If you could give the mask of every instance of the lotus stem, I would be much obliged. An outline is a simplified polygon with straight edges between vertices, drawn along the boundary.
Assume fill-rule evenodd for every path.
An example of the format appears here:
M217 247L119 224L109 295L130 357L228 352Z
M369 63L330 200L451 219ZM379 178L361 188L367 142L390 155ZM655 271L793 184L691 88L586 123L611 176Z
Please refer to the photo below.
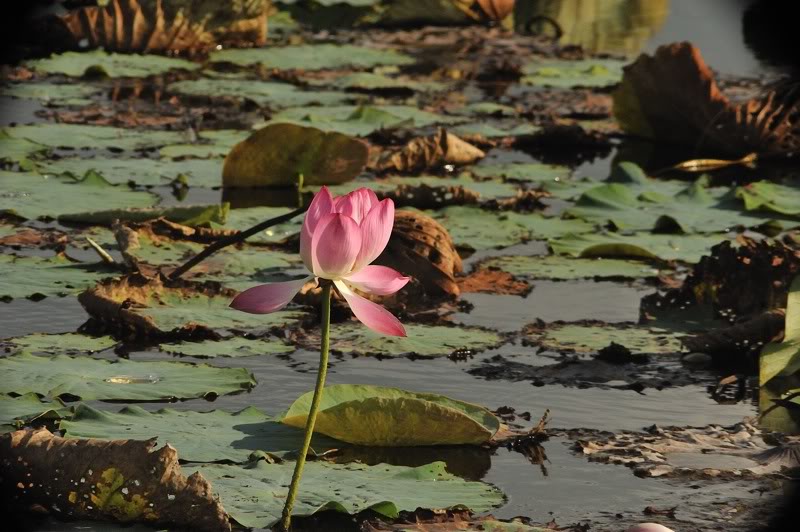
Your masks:
M319 365L317 379L311 404L306 423L303 445L298 455L289 490L283 510L281 522L281 529L286 532L290 531L292 510L297 496L299 485L309 449L326 377L329 354L330 334L330 317L332 282L323 280L322 286L321 344Z

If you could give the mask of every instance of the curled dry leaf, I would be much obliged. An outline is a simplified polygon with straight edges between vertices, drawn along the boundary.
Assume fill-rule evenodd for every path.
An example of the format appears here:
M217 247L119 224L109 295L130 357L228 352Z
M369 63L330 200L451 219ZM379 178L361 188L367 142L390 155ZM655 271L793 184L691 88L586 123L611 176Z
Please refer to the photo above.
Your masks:
M223 2L215 4L206 2L166 2L162 0L111 0L104 6L91 6L75 9L60 17L60 21L71 37L74 45L86 39L90 48L102 47L108 51L135 52L158 52L206 49L218 42L243 41L259 46L266 43L268 0L249 0L231 3Z
M625 67L622 82L614 94L614 114L624 131L634 135L690 147L699 152L728 157L742 157L750 153L775 154L796 150L800 143L800 128L796 122L800 101L789 91L771 91L762 98L734 104L720 91L698 48L687 42L660 46L652 56L643 53L633 64Z
M439 169L447 164L460 165L469 165L484 157L486 153L442 128L434 135L412 139L399 151L386 155L378 164L378 170L385 171L389 170L407 173L414 173L426 170Z
M448 232L440 223L425 214L417 212L398 210L395 215L395 222L391 237L385 250L375 263L394 268L404 274L412 277L422 285L426 294L433 296L457 296L461 293L454 276L462 271L462 261Z
M17 431L0 436L0 453L4 458L0 464L0 485L3 495L3 503L8 511L24 508L43 510L56 516L73 519L105 520L126 523L139 522L165 526L170 525L204 531L229 531L231 527L228 517L219 500L213 496L211 485L198 472L187 478L182 474L176 450L168 444L155 452L155 439L142 441L130 440L67 439L51 434L47 429L29 430Z

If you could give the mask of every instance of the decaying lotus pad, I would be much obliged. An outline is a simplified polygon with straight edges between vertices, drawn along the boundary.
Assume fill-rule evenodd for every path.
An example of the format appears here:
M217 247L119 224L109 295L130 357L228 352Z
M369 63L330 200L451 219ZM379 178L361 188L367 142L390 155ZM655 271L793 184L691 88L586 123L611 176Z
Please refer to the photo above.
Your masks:
M579 431L569 435L576 440L574 448L594 461L621 464L632 468L635 475L642 477L678 476L685 477L723 477L738 478L776 473L784 466L798 467L797 445L770 446L762 440L762 431L749 423L743 422L730 427L711 425L702 428L682 427L661 428L656 426L649 428L647 432L595 433L587 436Z

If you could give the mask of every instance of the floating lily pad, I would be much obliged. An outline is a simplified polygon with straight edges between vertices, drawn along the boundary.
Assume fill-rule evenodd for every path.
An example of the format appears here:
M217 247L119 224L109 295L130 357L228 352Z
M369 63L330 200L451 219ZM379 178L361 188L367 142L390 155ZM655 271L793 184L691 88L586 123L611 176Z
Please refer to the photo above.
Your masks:
M4 130L0 132L0 162L5 163L18 164L22 170L29 171L35 169L35 163L31 160L49 152L49 147L28 140L11 137Z
M73 262L62 256L50 257L19 257L3 254L0 258L0 277L3 281L0 291L0 300L23 298L38 298L50 296L63 296L76 294L93 285L100 279L117 275L118 271L103 263L87 264Z
M484 407L451 399L442 395L410 392L402 389L363 385L345 385L327 386L323 393L315 426L315 431L355 445L376 446L479 445L491 439L500 427L499 420ZM297 428L305 427L312 400L313 392L309 392L298 398L280 418L281 422Z
M77 149L97 149L142 150L186 141L183 133L173 131L157 130L129 129L113 127L76 124L50 123L31 124L5 128L1 131L14 138L25 139L50 147Z
M535 59L523 66L523 75L521 82L530 85L545 87L570 88L577 87L602 87L618 83L622 78L622 68L627 62L622 60L612 59L585 59L581 60Z
M160 444L168 443L177 449L181 460L196 462L218 462L223 461L246 462L251 453L257 451L280 455L297 450L302 447L304 432L273 420L256 408L250 407L233 414L219 410L207 412L181 411L166 409L150 412L137 406L126 407L116 413L98 410L81 404L70 419L61 421L60 428L66 431L65 438L146 439L157 437ZM321 435L315 435L311 447L318 453L342 446L342 442L338 442Z
M780 377L789 378L794 377L800 370L800 275L791 284L787 302L784 337L782 342L772 342L766 345L760 354L760 385L765 386L775 379Z
M484 121L457 125L449 129L453 133L460 135L480 135L487 138L508 137L533 134L540 130L541 128L532 124L523 124L507 123L500 121L489 122Z
M218 187L222 185L222 161L217 159L208 160L202 159L192 159L180 161L173 161L169 159L129 158L116 158L99 157L95 158L64 158L45 162L38 167L40 172L50 174L70 173L74 176L82 176L92 169L112 184L134 183L141 186L165 186L179 178L183 184L199 187Z
M224 227L239 230L245 230L257 224L287 213L294 209L282 207L255 207L243 209L231 209ZM258 243L281 243L291 236L299 233L303 222L303 215L300 215L289 221L269 228L249 238L247 242Z
M603 225L609 224L620 230L649 230L654 229L696 233L725 232L736 226L753 227L769 222L772 217L742 212L736 204L731 191L727 188L707 189L700 181L671 196L658 190L672 185L665 181L658 187L648 187L644 189L620 183L603 184L585 191L578 200L576 206L567 210L569 215Z
M163 157L178 158L184 158L188 157L197 158L208 158L225 157L233 147L235 145L248 137L252 131L232 130L205 130L198 133L198 138L196 142L192 143L184 143L167 145L160 149L160 155Z
M108 349L114 346L119 342L109 336L94 337L76 333L58 334L41 334L37 333L9 339L4 342L10 344L13 350L24 350L33 354L89 354Z
M527 339L539 345L546 350L560 352L565 351L583 353L591 353L596 352L608 346L613 342L624 346L635 354L665 354L678 353L683 349L680 340L682 334L655 328L639 326L611 325L587 325L566 323L551 325L539 333L525 335Z
M546 218L536 213L526 214L507 212L490 211L470 206L452 206L429 213L446 227L457 246L477 250L507 247L527 240L548 238L571 233L579 234L594 231L593 225L580 220L565 220L554 218Z
M392 356L414 355L424 357L447 356L460 349L479 351L504 344L505 338L494 332L476 328L437 326L410 324L406 326L407 337L385 337L372 332L360 324L335 324L331 330L331 349L346 354ZM314 332L309 334L303 341L310 348L316 349L320 343L318 333Z
M147 207L156 203L157 197L147 192L134 191L127 187L110 185L101 175L89 172L80 181L69 176L48 178L34 173L10 172L0 171L0 178L3 184L3 192L0 196L0 212L8 212L27 219L42 218L55 218L60 216L85 210L115 208L122 209L130 207Z
M90 97L99 92L99 88L88 85L63 84L26 82L28 83L17 83L0 88L0 96L37 100L47 105L65 106L81 106L93 103Z
M518 181L538 183L542 183L562 181L568 179L571 175L572 171L567 167L563 166L538 163L519 163L515 164L479 164L473 167L471 171L475 176L486 178L496 178L501 177Z
M486 267L497 268L517 276L527 277L535 279L546 279L569 280L588 278L626 278L631 279L656 277L660 271L645 263L616 259L589 259L569 258L561 256L507 256L489 259L481 264Z
M275 328L282 328L298 323L307 317L306 313L299 311L282 311L270 314L256 315L239 312L229 307L231 298L219 296L208 296L197 294L180 297L173 293L160 298L160 305L146 308L131 309L133 313L152 319L155 326L159 331L166 333L197 325L213 330L223 330L227 329L248 332L260 332Z
M351 45L321 44L243 49L229 49L213 52L210 56L211 62L227 62L242 66L259 65L267 68L284 70L291 69L316 70L350 67L368 68L380 65L406 65L415 62L412 58L393 50L371 48Z
M173 222L189 226L203 226L213 223L221 224L225 222L229 207L228 203L208 205L177 205L162 207L116 209L63 214L58 217L59 222L105 225L110 225L116 220L120 220L132 222L144 222L162 217Z
M171 354L201 358L229 357L233 358L277 354L288 354L294 352L295 348L286 344L275 338L253 339L253 340L240 337L231 337L231 338L219 341L185 342L165 344L161 344L160 349Z
M674 260L692 263L698 262L703 255L709 254L711 247L726 239L723 235L683 235L640 233L625 235L614 233L596 233L592 234L570 234L548 240L549 245L555 253L576 257L637 258L648 260Z
M340 104L348 100L352 100L352 96L341 92L314 90L316 91L305 91L289 83L268 82L257 80L201 79L179 81L168 86L168 90L180 94L192 96L225 97L251 101L259 106L278 108L313 104L326 105Z
M123 359L112 362L88 357L71 357L67 356L45 357L22 353L0 359L0 371L5 376L0 385L0 393L26 394L32 392L51 397L75 397L86 400L156 401L197 398L228 394L251 389L256 383L251 373L243 368L219 368L203 364L197 365L180 362L135 362Z
M460 108L457 112L460 114L471 116L484 116L488 115L508 117L516 116L518 114L516 109L512 106L500 104L490 101L482 101L480 102L471 103Z
M200 64L180 59L154 55L108 53L100 49L86 52L68 52L52 55L48 58L28 61L24 64L29 68L48 74L61 74L73 77L81 77L85 75L103 75L114 78L119 77L145 77L164 73L173 69L193 70L200 68Z
M503 503L505 498L496 488L480 482L466 481L447 472L445 462L438 462L414 468L382 464L373 466L356 463L343 465L314 460L306 464L303 475L303 495L296 501L293 514L298 516L311 514L325 510L334 510L353 514L369 509L390 517L397 517L401 510L413 511L420 507L438 509L464 505L478 513L487 511ZM292 476L294 463L272 464L260 461L244 467L219 465L205 465L197 467L184 467L187 475L197 471L210 481L226 510L236 522L246 527L267 528L280 518L286 490Z
M59 400L51 401L42 400L33 392L15 397L4 394L0 395L0 434L16 430L26 421L30 422L39 419L58 419L69 412Z
M736 196L744 201L745 209L749 211L756 210L771 212L794 217L800 216L800 188L791 186L777 184L767 181L758 181L736 189Z
M374 90L401 90L424 92L433 92L446 90L448 86L444 83L432 81L416 81L411 79L390 77L386 75L370 72L356 72L337 76L332 79L311 79L307 82L312 85L333 87L339 89L352 89L369 91Z
M416 107L395 105L382 105L378 106L327 106L323 108L313 108L303 107L286 109L277 113L273 114L269 123L278 123L285 122L314 127L327 131L334 131L355 136L365 136L380 129L405 128L417 128L435 124L443 124L464 122L466 118L440 115L421 110Z

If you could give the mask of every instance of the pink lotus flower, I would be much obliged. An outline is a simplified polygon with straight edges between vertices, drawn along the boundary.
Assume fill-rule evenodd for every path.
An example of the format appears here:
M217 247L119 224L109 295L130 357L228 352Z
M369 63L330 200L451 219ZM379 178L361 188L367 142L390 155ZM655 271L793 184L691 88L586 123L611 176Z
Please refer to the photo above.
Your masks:
M355 293L353 289L378 295L389 295L401 289L410 280L391 268L369 264L379 256L388 243L394 222L394 205L391 199L380 201L371 189L361 188L344 196L332 197L327 187L322 187L310 204L303 223L300 244L300 253L306 268L314 274L299 280L261 285L243 291L233 300L230 306L241 311L258 314L274 312L286 306L307 281L313 278L331 280L351 308L356 317L371 329L382 334L394 336L406 336L405 330L397 318L379 305Z

